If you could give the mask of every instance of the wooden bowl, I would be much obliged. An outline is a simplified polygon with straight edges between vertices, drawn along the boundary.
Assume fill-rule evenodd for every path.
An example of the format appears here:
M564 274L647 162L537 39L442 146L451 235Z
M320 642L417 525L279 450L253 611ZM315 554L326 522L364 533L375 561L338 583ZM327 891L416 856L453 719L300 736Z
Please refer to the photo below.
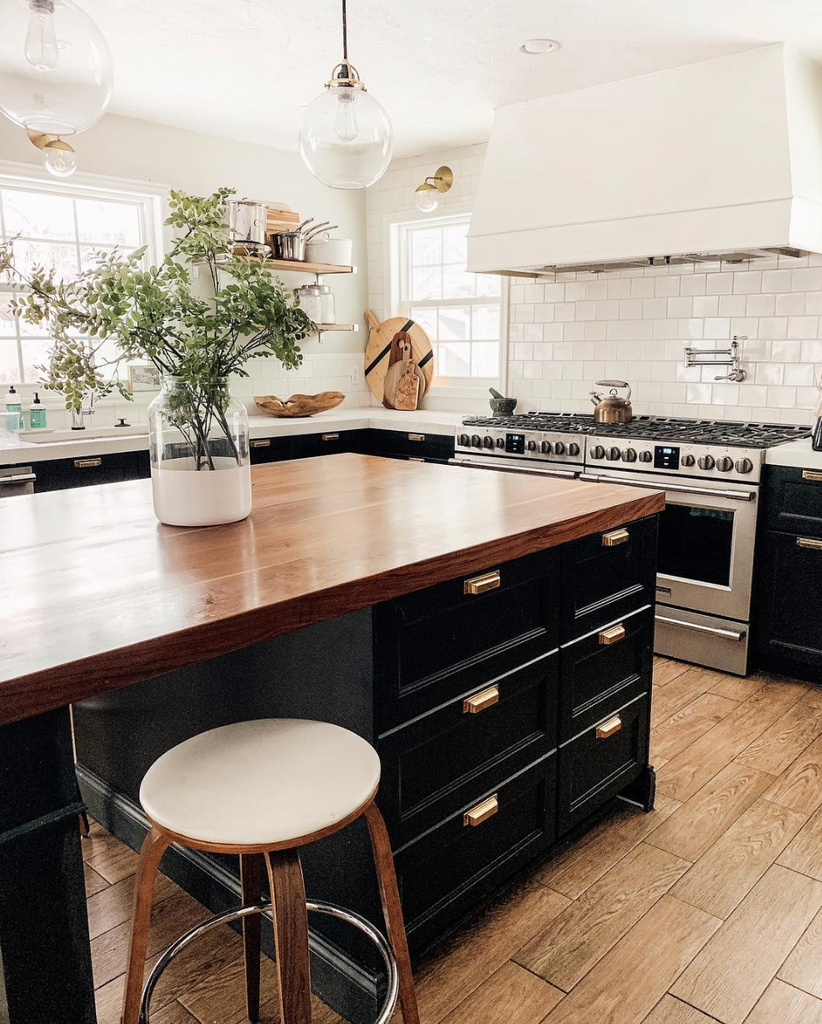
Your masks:
M344 401L345 394L335 391L328 391L313 395L295 394L286 399L281 399L276 396L255 396L254 400L260 410L269 415L277 417L288 418L308 417L321 412L328 411L338 406Z

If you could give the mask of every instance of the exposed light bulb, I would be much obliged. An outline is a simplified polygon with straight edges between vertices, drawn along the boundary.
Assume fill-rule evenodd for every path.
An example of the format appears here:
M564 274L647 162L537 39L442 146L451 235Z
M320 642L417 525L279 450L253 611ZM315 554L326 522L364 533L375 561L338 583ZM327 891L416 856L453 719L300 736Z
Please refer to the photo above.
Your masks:
M62 178L68 177L74 174L78 165L76 154L71 148L62 148L68 144L63 143L59 145L51 144L45 146L43 150L43 163L48 172L55 177ZM57 140L59 144L62 140Z
M353 142L358 135L359 127L356 112L357 94L355 89L339 88L337 92L337 111L335 121L335 134L342 142Z
M423 212L432 212L437 209L439 202L438 192L435 188L429 187L415 192L414 202L417 209Z
M58 43L54 25L54 0L29 0L30 14L24 49L26 60L38 71L48 71L56 68L59 60Z

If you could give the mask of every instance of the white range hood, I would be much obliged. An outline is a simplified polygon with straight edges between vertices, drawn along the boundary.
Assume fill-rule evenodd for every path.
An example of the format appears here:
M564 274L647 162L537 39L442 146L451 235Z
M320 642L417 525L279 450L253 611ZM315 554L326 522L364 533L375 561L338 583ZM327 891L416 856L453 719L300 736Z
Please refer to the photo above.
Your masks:
M737 261L780 254L822 253L822 68L779 44L676 69L501 108L497 112L484 163L469 234L468 268L476 272L540 274L561 270L609 270L661 262Z

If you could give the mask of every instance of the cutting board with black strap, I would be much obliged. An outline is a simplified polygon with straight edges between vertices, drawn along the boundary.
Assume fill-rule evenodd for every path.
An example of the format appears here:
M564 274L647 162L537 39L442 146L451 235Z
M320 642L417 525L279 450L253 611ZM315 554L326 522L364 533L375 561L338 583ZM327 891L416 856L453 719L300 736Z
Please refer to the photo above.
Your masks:
M393 317L381 323L373 311L369 310L365 314L367 323L371 329L365 352L365 378L373 395L389 409L393 406L385 400L384 381L389 367L402 359L402 345L404 341L410 343L412 359L421 373L419 399L430 388L433 376L433 352L431 343L424 329L412 319Z

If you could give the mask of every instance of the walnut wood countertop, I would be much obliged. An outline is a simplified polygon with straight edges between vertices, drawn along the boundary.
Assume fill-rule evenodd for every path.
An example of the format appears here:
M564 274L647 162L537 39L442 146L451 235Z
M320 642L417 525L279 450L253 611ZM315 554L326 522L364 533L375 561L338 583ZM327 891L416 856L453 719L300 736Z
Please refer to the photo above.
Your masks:
M397 596L661 511L665 501L660 491L341 454L254 468L254 509L249 520L228 526L188 529L159 526L152 512L149 480L0 499L0 546L4 603L0 628L0 724L11 722Z

